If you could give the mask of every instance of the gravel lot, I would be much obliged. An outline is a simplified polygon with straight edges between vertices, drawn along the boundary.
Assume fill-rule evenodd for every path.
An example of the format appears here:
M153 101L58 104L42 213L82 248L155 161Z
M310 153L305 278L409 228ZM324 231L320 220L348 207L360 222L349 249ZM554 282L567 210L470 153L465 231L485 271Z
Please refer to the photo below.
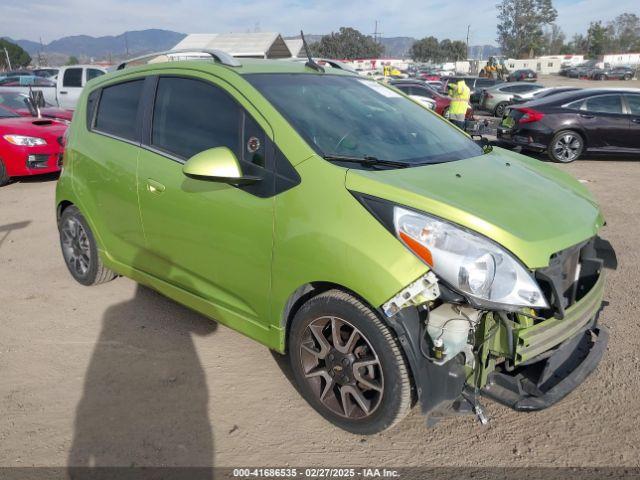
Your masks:
M0 379L0 466L129 465L314 466L640 466L638 451L640 443L640 364L638 314L640 211L640 162L592 159L561 167L586 183L602 204L608 223L603 234L617 249L620 267L609 275L605 298L611 303L603 313L601 322L611 329L610 345L601 366L586 382L562 402L543 412L524 414L484 401L492 422L484 428L471 417L448 418L429 430L416 408L396 429L373 437L359 437L337 430L315 413L295 392L269 350L123 277L100 287L85 288L74 282L62 262L53 212L55 178L23 180L0 189Z

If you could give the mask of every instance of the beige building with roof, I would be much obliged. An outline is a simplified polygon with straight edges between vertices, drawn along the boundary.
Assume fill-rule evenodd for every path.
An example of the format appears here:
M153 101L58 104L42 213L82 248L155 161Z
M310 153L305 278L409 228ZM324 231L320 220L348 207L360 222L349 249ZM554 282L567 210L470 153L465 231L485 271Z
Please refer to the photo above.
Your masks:
M230 33L196 34L189 34L173 48L176 50L203 49L216 49L221 50L235 57L254 58L267 58L271 59L284 58L290 58L292 54L287 45L280 34L271 32L252 32L248 33Z

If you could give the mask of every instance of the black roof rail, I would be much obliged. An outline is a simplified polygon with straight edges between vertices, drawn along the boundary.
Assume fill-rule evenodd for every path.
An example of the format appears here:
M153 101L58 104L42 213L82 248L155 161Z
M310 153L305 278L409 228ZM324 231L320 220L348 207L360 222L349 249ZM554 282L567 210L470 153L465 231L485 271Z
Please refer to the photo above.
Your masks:
M235 67L239 67L242 65L236 58L221 50L211 49L189 48L191 49L181 49L150 53L121 62L117 67L116 70L121 70L131 63L142 60L165 55L166 56L175 54L198 53L209 54L215 62L216 61L224 65Z

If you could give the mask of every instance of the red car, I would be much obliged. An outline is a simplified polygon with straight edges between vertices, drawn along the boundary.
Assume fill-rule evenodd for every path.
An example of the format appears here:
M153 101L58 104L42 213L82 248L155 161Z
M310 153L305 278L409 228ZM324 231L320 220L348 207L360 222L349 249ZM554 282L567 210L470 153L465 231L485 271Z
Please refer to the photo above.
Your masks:
M12 177L34 175L59 171L62 163L64 136L67 128L67 124L56 120L21 116L11 110L0 106L0 186L6 185Z
M15 112L22 116L27 116L31 117L32 113L27 105L28 95L19 91L12 91L8 89L0 89L0 106L4 107ZM40 109L41 115L47 118L53 118L70 122L72 119L73 111L59 108L48 105Z

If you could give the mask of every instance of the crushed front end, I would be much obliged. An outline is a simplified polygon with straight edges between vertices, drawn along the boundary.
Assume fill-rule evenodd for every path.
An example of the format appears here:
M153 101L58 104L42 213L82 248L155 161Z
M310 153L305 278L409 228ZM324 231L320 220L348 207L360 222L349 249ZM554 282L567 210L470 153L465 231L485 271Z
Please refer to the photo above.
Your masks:
M422 409L431 423L443 416L459 413L475 413L484 424L486 420L479 398L486 397L520 411L540 410L556 403L579 385L597 366L606 347L608 336L606 328L598 325L598 317L603 305L604 268L616 268L615 252L607 241L595 237L552 255L548 266L531 272L545 297L546 308L526 308L508 309L477 307L431 271L385 303L381 310L398 335L412 369Z

